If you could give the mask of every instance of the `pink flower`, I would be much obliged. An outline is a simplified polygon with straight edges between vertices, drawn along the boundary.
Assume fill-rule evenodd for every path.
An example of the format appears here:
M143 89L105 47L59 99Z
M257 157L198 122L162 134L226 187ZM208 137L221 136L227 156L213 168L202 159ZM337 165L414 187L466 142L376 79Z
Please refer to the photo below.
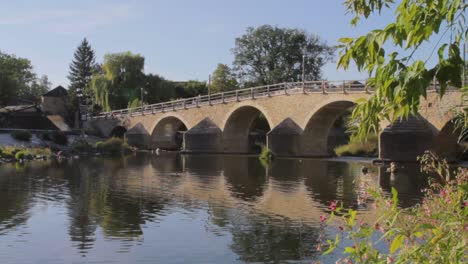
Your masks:
M387 259L387 264L390 264L394 262L394 259L392 257L388 256Z
M326 220L327 219L325 215L320 215L320 219L321 223L324 223Z
M376 231L377 230L381 232L384 233L385 233L385 229L381 226L380 225L379 223L376 223L374 227Z
M329 207L331 211L335 211L336 210L337 202L338 201L333 201L331 202Z
M366 222L362 220L361 219L359 225L360 223L360 227L362 227L366 225Z
M322 247L320 243L318 245L317 243L316 249L317 251L321 251L322 249Z

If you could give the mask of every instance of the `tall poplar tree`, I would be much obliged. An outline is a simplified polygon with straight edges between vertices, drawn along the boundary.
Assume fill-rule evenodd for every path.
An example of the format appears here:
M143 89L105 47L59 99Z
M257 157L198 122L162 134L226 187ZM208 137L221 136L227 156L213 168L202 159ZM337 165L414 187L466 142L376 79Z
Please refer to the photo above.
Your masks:
M72 101L76 101L76 89L82 89L84 95L91 97L92 95L92 91L89 87L89 84L95 71L96 67L95 57L95 53L85 37L74 53L74 58L70 66L68 78L70 81L69 90Z

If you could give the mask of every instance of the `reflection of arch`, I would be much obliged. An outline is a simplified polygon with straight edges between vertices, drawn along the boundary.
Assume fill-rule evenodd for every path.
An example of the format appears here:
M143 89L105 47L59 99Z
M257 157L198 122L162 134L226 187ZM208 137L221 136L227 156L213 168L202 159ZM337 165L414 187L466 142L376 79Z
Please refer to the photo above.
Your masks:
M113 128L109 135L110 137L114 137L123 138L125 134L127 131L127 129L125 127L121 126L117 126Z
M337 119L349 109L355 105L355 102L342 100L329 103L323 106L317 111L312 116L305 127L303 134L303 154L309 156L327 156L331 154L328 148L328 138L331 128Z
M183 121L178 118L173 116L169 116L162 119L156 124L152 132L151 137L151 146L155 148L168 149L180 149L182 145L183 135L179 131L186 131L187 128Z
M229 114L224 126L223 133L223 143L225 152L236 153L247 153L252 151L252 147L255 147L254 142L249 142L249 135L252 131L251 132L252 125L262 113L265 117L266 121L268 124L268 131L271 127L271 123L267 116L264 115L262 111L255 107L251 106L243 106L236 109L236 110ZM250 137L250 141L255 141L255 138ZM259 136L266 136L266 132L265 135L257 135Z
M225 156L223 160L224 175L226 180L227 186L232 196L247 201L254 201L262 197L267 183L266 171L259 161L257 157L233 156Z

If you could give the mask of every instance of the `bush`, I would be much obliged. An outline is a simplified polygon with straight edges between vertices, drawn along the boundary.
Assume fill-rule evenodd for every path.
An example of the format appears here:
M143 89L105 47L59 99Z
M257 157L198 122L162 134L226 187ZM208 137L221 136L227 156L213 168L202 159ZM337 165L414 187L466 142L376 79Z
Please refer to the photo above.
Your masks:
M93 146L86 141L81 139L76 139L72 144L72 151L76 153L90 153L94 151L94 150Z
M54 132L52 136L52 141L57 144L62 145L67 145L68 143L68 138L64 133L60 132Z
M23 160L29 157L31 155L25 150L22 150L18 151L15 155L15 159L18 160Z
M15 139L21 141L30 141L32 136L32 135L29 131L23 130L12 131L11 136Z
M124 140L119 138L114 137L102 142L102 141L95 143L95 147L98 152L105 153L118 153L130 151L131 149L128 145Z
M261 162L263 165L267 165L274 159L274 155L272 151L265 145L262 144L261 147L262 147L261 152L259 158Z
M40 133L39 137L43 140L51 140L50 132L46 131L44 131Z
M367 140L362 142L358 141L352 141L345 145L339 146L334 149L336 156L362 156L373 157L378 155L378 136L374 134L368 136Z

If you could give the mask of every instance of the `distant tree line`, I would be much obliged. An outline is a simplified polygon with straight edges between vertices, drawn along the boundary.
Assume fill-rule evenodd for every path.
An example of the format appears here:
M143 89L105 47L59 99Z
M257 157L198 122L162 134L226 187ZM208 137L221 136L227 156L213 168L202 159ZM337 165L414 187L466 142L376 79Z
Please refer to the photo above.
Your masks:
M142 55L129 52L105 54L102 63L96 63L95 53L87 39L83 40L77 48L69 69L69 107L72 112L76 111L79 104L91 105L94 111L105 111L161 102L171 100L227 91L261 85L283 82L300 81L302 77L302 69L304 68L307 80L315 80L321 78L321 67L333 56L333 49L317 36L309 34L303 30L264 25L256 28L249 27L245 34L235 39L235 46L232 50L234 60L231 66L220 62L212 74L211 82L194 80L184 81L172 81L156 74L144 74L145 59ZM20 100L38 101L41 94L45 93L51 86L46 76L37 77L29 60L0 52L0 105Z
M283 28L275 26L264 25L256 28L249 27L245 34L235 40L235 46L232 50L234 60L232 68L226 64L219 63L212 74L211 82L191 80L185 82L168 80L156 74L147 74L143 73L145 60L142 55L129 52L106 54L101 65L95 64L94 52L85 38L75 53L74 59L70 67L70 90L75 91L77 86L81 88L88 104L93 104L96 111L134 107L144 104L150 104L177 99L228 91L260 85L272 84L282 82L301 81L303 68L306 80L316 80L321 78L321 70L323 66L333 55L333 48L327 45L320 37L310 34L303 30Z

